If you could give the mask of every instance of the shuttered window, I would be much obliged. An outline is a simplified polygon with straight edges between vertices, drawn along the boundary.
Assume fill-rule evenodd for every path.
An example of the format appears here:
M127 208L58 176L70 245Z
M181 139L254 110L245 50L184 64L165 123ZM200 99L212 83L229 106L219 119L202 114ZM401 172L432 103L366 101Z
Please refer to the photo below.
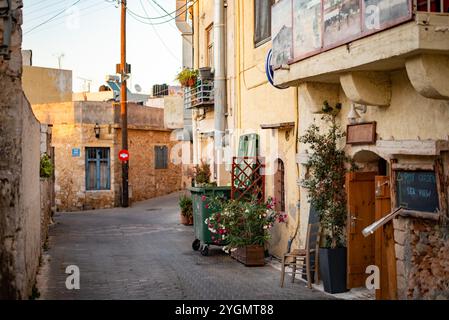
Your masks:
M167 169L168 167L168 147L166 146L155 146L155 169Z
M97 148L87 147L86 150L86 190L110 190L110 148Z
M270 40L271 36L271 7L274 1L272 0L254 0L254 43L256 47Z

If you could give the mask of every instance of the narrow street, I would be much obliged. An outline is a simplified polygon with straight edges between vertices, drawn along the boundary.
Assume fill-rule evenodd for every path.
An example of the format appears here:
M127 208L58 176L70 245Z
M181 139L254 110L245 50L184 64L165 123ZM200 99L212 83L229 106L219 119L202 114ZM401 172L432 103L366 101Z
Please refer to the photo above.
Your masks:
M221 299L283 299L329 299L328 295L306 288L304 282L298 281L292 284L288 276L284 288L279 287L280 272L268 264L264 267L248 268L234 260L217 247L211 248L209 257L204 257L198 252L192 251L191 244L194 238L193 227L184 226L179 223L178 193L138 203L127 209L119 208L78 213L56 213L55 223L50 229L48 251L44 254L42 267L38 276L38 288L41 294L40 299ZM80 290L67 290L65 286L66 277L65 270L68 265L77 265L80 270Z

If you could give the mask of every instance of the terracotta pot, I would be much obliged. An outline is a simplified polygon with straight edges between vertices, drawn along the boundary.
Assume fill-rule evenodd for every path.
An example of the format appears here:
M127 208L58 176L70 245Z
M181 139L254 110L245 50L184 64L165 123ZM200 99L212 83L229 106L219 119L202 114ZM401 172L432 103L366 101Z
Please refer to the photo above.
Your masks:
M246 266L264 266L265 262L264 247L259 245L247 245L249 246L240 247L233 251L231 251L231 257L232 257L242 263Z
M181 224L185 225L189 225L189 220L187 216L184 216L182 213L180 214Z
M193 225L193 216L190 216L188 219L188 223L189 225Z
M194 78L190 78L187 83L187 84L189 87L193 87L196 81L196 79Z

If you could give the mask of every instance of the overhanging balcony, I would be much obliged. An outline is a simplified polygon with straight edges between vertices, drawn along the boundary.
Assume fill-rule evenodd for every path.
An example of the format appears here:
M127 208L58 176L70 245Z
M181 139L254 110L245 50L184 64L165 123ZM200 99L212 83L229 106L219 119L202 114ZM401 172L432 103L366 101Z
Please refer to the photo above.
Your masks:
M190 88L186 88L184 94L184 104L186 109L205 107L213 107L214 103L214 80L203 80L199 79L194 87Z
M338 83L341 74L350 71L387 71L405 68L410 57L425 54L447 55L449 51L449 0L371 0L361 1L357 0L329 1L322 0L304 1L281 0L273 6L273 66L275 70L274 81L276 85L296 85L303 82L315 82Z

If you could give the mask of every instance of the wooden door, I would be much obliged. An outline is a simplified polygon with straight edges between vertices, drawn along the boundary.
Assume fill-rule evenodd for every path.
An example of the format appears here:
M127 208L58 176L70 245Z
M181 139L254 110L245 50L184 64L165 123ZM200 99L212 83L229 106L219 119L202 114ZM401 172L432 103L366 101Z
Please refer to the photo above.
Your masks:
M384 300L388 299L388 273L386 259L384 232L384 228L382 227L375 232L375 263L380 269L380 289L376 291L376 300ZM376 176L375 181L376 190L375 211L375 219L378 220L388 214L391 210L390 187L389 185L390 181L389 177Z
M378 229L375 233L375 264L380 268L380 289L376 291L376 300L393 300L397 298L396 289L396 265L394 243L394 234L392 222L389 223ZM375 179L376 190L375 211L375 217L377 221L391 212L390 177L378 176Z
M374 264L374 237L363 237L362 230L375 221L375 180L376 172L356 172L354 173L348 173L346 177L346 186L348 206L347 233L347 248L348 252L347 259L347 284L348 288L364 287L367 275L365 274L367 266Z

